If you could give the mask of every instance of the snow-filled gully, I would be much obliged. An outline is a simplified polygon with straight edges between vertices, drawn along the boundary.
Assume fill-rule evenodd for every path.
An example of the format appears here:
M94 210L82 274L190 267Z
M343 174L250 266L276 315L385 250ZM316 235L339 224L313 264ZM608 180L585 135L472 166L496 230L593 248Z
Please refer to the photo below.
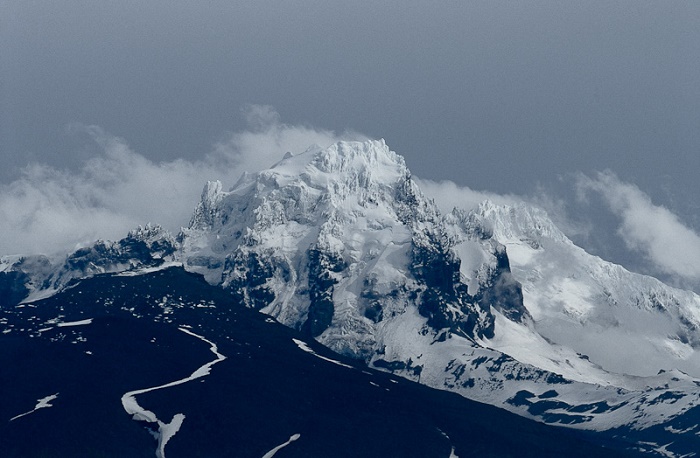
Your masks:
M31 414L42 408L47 408L52 406L51 402L57 398L59 393L48 396L44 398L37 400L37 403L33 410L20 414L10 419L9 421L13 421L17 419Z
M301 436L298 432L297 434L293 434L287 441L277 446L265 454L262 458L272 458L278 451L287 446L293 442L299 439Z
M158 442L156 453L157 458L165 458L165 447L167 443L179 430L186 416L181 413L174 415L171 421L166 423L157 418L155 414L139 405L136 400L135 396L152 391L171 387L186 383L205 376L209 374L212 366L226 359L226 356L218 352L218 346L204 337L194 333L187 329L182 327L178 330L204 341L210 345L210 350L216 355L216 359L205 364L195 371L188 377L158 386L131 391L124 394L121 399L122 405L126 412L135 420L158 424L158 432L154 434Z

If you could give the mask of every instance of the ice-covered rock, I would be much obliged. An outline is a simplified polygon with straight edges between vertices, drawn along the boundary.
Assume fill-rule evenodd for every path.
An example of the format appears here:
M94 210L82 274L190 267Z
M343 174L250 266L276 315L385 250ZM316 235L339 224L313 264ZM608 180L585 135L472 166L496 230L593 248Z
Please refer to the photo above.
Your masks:
M522 204L515 206L497 206L487 202L481 205L465 219L467 228L484 227L491 231L494 239L506 246L513 276L522 286L524 303L534 320L533 330L547 340L585 355L607 371L642 376L655 375L660 370L680 369L700 378L700 295L670 287L651 277L632 273L619 266L589 254L575 245L553 224L544 211ZM518 354L519 359L528 359L526 349ZM541 358L540 352L531 352L534 357Z
M208 183L189 227L182 234L184 259L188 266L203 273L213 282L219 282L248 306L262 310L288 325L303 330L334 350L370 361L382 349L383 331L387 323L406 313L407 306L414 306L425 320L423 332L437 335L442 331L455 333L468 338L492 336L494 323L489 304L469 294L460 272L460 260L453 249L456 239L450 236L444 219L433 202L427 199L413 181L402 157L391 151L383 141L342 142L323 150L311 150L295 156L288 155L271 169L244 178L228 193Z

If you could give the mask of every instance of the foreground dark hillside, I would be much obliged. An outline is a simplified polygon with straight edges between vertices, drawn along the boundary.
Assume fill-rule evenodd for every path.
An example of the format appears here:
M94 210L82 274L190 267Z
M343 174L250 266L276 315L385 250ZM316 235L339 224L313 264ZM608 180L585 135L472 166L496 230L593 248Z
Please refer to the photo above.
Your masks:
M157 443L151 433L154 425L132 420L121 404L121 396L128 391L152 387L188 377L194 371L217 358L206 342L180 330L181 326L214 343L226 359L211 367L210 374L182 384L135 396L138 402L167 424L177 413L186 415L181 427L165 446L167 457L261 457L297 433L299 438L278 451L275 457L450 457L452 450L457 457L603 457L634 456L602 447L604 437L546 426L448 392L434 390L344 359L313 342L308 344L317 355L302 350L294 340L302 335L256 312L237 305L227 291L208 285L201 277L173 268L139 276L99 276L79 282L54 297L29 305L2 309L0 316L5 333L0 336L0 388L4 394L0 409L0 454L4 457L155 457ZM38 400L56 394L51 406L11 420L33 409ZM58 327L55 322L74 322L92 318L89 324ZM610 442L606 445L622 449L626 444Z

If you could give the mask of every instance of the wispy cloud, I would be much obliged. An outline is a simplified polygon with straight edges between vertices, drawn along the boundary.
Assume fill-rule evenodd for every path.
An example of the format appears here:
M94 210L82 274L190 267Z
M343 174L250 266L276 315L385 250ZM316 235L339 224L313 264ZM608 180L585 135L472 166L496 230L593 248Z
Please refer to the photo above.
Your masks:
M247 130L228 134L226 141L220 142L198 161L180 159L167 162L154 162L129 148L127 142L94 126L80 126L99 146L101 153L89 160L78 170L64 170L41 164L27 164L18 180L0 187L0 254L27 253L50 253L68 250L99 238L119 239L137 225L154 222L174 231L187 224L202 188L207 180L219 179L227 186L233 185L242 172L261 170L280 160L286 151L298 153L312 145L327 146L340 140L366 138L356 133L336 134L330 131L282 123L272 107L252 105L244 110L249 126Z
M593 176L579 175L576 181L576 185L580 198L585 199L589 193L596 193L601 196L611 211L621 219L617 233L629 249L640 253L660 271L686 279L696 281L700 274L700 234L682 222L678 216L665 207L653 203L650 197L635 185L621 181L612 171L604 171Z
M480 191L474 190L466 186L462 186L448 180L442 181L427 180L414 177L414 179L427 197L433 199L443 213L450 212L453 208L457 208L469 211L475 208L483 201L489 200L498 205L510 205L517 202L521 202L525 200L523 197L511 194L502 195L485 191Z
M0 254L29 253L51 253L69 250L97 239L119 239L134 227L150 222L160 224L174 232L187 223L206 180L220 179L225 187L233 185L242 172L264 169L276 162L288 151L302 152L312 145L327 146L340 140L365 139L363 135L351 132L341 134L308 126L284 124L272 106L250 105L243 110L249 126L246 130L230 133L199 159L155 162L132 150L125 141L94 126L80 126L99 147L100 153L76 170L61 169L38 163L27 165L18 179L0 187ZM700 274L700 235L669 210L652 202L649 196L633 184L622 182L613 172L602 172L591 177L581 174L574 180L574 187L582 200L593 193L600 196L612 212L621 219L617 232L630 252L641 254L652 266L653 270L687 280L696 280ZM571 237L596 230L585 223L585 215L572 222L569 216L573 198L563 199L555 192L540 189L530 196L505 195L475 190L447 181L417 180L426 195L434 199L445 213L456 207L470 210L487 198L497 204L511 204L525 201L546 209L555 223Z
M466 186L462 186L448 180L444 181L433 181L414 178L427 196L435 201L443 213L449 212L454 208L459 208L468 211L474 209L483 201L488 200L497 205L512 205L523 203L545 210L557 227L570 237L585 238L593 229L588 222L573 219L569 213L569 202L557 196L555 192L542 186L537 186L534 192L530 195L501 194L485 191L477 191Z
M269 105L249 105L242 110L250 128L244 131L230 133L225 141L217 143L209 158L215 161L223 162L228 170L235 170L236 178L244 171L256 171L265 169L281 159L284 154L289 151L295 153L303 152L311 146L325 147L342 140L365 140L369 137L359 133L350 131L340 134L326 130L300 125L289 125L281 122L279 114Z

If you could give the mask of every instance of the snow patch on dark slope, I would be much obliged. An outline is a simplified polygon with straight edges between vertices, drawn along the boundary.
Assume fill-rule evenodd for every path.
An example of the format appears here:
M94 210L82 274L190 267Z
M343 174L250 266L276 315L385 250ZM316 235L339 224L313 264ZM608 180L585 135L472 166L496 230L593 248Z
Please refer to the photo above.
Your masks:
M12 417L9 421L13 421L25 416L33 413L37 411L38 409L52 407L51 402L58 398L58 393L37 400L36 406L30 411Z

